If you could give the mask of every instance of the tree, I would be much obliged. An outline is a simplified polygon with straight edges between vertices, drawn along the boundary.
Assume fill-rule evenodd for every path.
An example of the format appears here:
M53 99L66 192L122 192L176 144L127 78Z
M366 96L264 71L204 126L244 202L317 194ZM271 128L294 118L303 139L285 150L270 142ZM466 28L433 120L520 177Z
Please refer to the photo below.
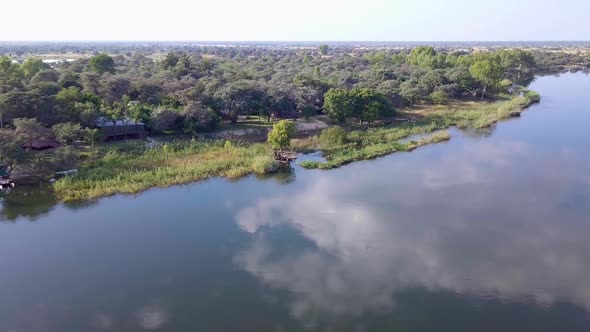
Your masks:
M420 46L412 49L412 50L408 58L408 62L412 65L424 68L431 69L435 68L437 64L436 52L433 47L427 46Z
M42 70L46 69L50 69L49 65L45 64L40 58L29 58L24 61L24 62L21 67L22 70L26 78L30 79L31 78L36 74Z
M79 117L82 125L86 127L94 127L98 118L102 115L100 106L99 106L92 102L88 101L84 103L75 103L75 107L79 112Z
M150 118L151 112L151 108L145 105L135 102L136 103L131 103L131 104L128 108L128 114L131 119L136 123L141 122L146 123Z
M114 61L112 57L105 53L101 53L91 58L88 62L88 67L93 71L101 75L105 73L115 73L115 65Z
M178 129L177 122L179 118L179 114L173 110L160 108L154 112L151 123L152 127L156 130L161 132L168 131Z
M273 129L269 132L267 140L275 150L277 149L281 150L286 147L290 146L291 140L295 134L296 129L294 123L286 120L282 120L277 123L273 125Z
M31 79L30 83L33 85L38 85L45 82L57 82L59 78L59 73L56 71L52 69L45 69L38 71Z
M323 107L324 111L327 115L341 123L345 121L347 117L351 116L352 112L352 101L347 90L345 89L336 89L332 88L325 93L324 98L324 103Z
M113 107L108 107L106 106L101 109L106 116L113 124L115 126L116 126L118 121L123 119L123 114L121 108L115 106Z
M204 131L212 129L216 126L219 119L217 115L213 110L203 107L200 103L194 102L190 102L183 108L182 114L184 117L184 129L185 133L194 135L199 131Z
M165 69L175 68L175 67L179 61L179 58L174 52L170 51L172 52L168 52L166 56L162 61L162 65L164 68Z
M483 85L481 99L483 100L488 87L496 87L503 77L504 70L499 61L494 59L487 60L483 60L477 61L472 65L470 66L469 70L472 76Z
M335 119L339 122L344 122L349 117L356 117L361 123L366 122L372 122L381 117L391 114L393 110L391 103L380 93L374 90L366 88L355 88L350 90L342 89L331 89L325 94L324 111L331 117Z
M70 144L79 139L82 133L82 129L80 124L76 124L69 122L64 123L60 123L55 125L51 128L54 135L59 142L65 144Z
M131 78L126 75L116 75L112 76L108 75L110 76L105 80L103 80L100 92L101 92L107 102L112 103L118 102L122 99L124 95L128 95L131 90Z
M8 129L4 129L0 128L0 163L5 163L14 164L19 162L25 159L25 153L21 146L23 142L21 138L13 131Z
M232 123L236 123L239 115L245 113L249 113L261 104L264 99L265 95L264 91L256 84L252 82L244 80L239 80L241 81L234 82L225 86L216 92L216 97L219 99L222 106L227 112L229 118Z
M53 137L51 130L43 126L40 122L33 118L18 118L13 120L13 124L15 128L14 133L17 137L17 140L22 143L26 142L30 142L33 140L43 140L52 139Z
M73 121L77 122L80 121L80 115L81 111L78 107L80 103L84 102L84 96L77 87L71 85L71 87L63 89L55 96L55 100L57 105L58 114L57 115L58 117L57 122L68 121Z
M101 141L103 137L103 135L100 129L95 129L87 128L83 131L84 139L85 141L91 143L92 148L94 148L95 143L97 143Z
M322 44L321 46L320 44L318 48L320 52L322 55L327 55L329 51L329 45L325 44Z

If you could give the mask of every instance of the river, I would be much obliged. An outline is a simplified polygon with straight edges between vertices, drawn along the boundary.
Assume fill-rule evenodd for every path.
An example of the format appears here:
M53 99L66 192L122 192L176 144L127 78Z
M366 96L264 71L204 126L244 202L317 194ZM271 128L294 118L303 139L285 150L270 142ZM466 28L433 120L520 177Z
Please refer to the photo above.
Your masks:
M530 86L544 98L518 118L500 123L493 128L475 132L452 131L452 140L328 171L306 170L296 166L292 174L263 178L252 176L236 181L219 179L163 189L154 189L135 196L117 196L73 204L60 204L44 188L18 189L3 198L0 211L0 331L253 331L590 331L590 323L590 77L579 73L537 78Z

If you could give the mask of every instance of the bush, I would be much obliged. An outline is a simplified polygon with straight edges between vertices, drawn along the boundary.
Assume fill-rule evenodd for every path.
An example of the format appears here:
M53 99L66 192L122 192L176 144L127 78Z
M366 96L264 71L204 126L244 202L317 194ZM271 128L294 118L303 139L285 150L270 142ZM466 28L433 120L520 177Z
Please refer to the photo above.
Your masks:
M540 94L534 91L528 90L524 93L524 96L532 102L539 102L541 98Z
M499 83L501 88L505 91L506 90L511 86L512 86L513 82L510 80L508 79L504 79Z
M344 144L346 141L346 131L342 127L338 126L334 126L325 129L321 132L319 137L320 143L324 146L335 146Z
M81 125L68 122L66 123L61 123L57 124L52 127L52 131L54 135L59 142L63 144L70 144L79 139L82 135L82 130Z
M257 174L263 174L272 173L277 171L279 167L279 163L271 156L258 156L254 158L252 165L252 171Z
M446 104L448 101L448 94L443 91L438 90L431 93L429 97L431 101L435 104Z

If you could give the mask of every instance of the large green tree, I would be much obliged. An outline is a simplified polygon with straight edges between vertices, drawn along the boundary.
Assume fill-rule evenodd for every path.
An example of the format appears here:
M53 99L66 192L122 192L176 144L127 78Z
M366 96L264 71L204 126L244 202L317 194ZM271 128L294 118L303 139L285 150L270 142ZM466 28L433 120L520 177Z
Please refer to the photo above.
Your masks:
M478 81L482 84L481 97L483 99L488 88L492 87L496 87L502 79L504 74L504 69L498 59L492 58L488 59L476 61L473 65L470 66L469 70L472 76Z
M21 68L26 78L32 78L34 75L42 70L51 68L46 64L39 58L29 58L24 61Z
M115 71L115 65L114 61L112 57L105 53L101 53L91 58L88 62L88 67L93 71L101 75L108 72L113 74Z
M276 149L281 150L289 146L292 138L294 137L296 130L294 123L286 120L282 120L273 125L273 129L269 132L267 140L275 150Z

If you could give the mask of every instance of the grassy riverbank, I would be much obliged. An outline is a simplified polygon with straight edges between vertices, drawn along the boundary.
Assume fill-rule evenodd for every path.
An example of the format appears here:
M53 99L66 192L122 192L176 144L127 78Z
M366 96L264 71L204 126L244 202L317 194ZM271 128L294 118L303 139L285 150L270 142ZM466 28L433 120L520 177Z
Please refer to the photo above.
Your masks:
M272 157L272 150L265 144L235 145L226 148L223 141L213 141L195 140L193 141L180 141L148 148L143 142L137 142L103 147L86 161L78 174L61 179L54 184L55 192L60 199L66 200L87 199L111 195L117 193L137 193L153 187L162 187L220 176L231 178L238 178L251 173L265 173L276 170L277 165Z
M120 193L137 193L153 187L163 187L216 177L238 178L253 173L262 174L276 171L278 166L272 156L272 149L266 144L235 144L230 147L226 146L225 141L186 140L148 147L144 142L134 142L106 145L100 147L89 155L81 166L78 174L61 179L54 184L55 192L60 199L67 200L88 199ZM432 107L425 111L405 111L404 115L415 120L389 126L367 130L354 130L343 134L343 138L336 142L317 136L292 141L296 151L323 150L327 162L302 162L303 167L328 169L337 167L354 161L369 159L399 151L409 151L426 144L448 140L450 136L446 129L452 126L463 128L479 128L488 126L502 119L517 115L526 107L537 100L538 95L528 92L525 96L515 97L492 103L474 103L457 107L453 105Z
M416 120L397 125L363 131L349 131L339 144L324 141L318 136L295 142L296 147L301 150L307 150L322 149L327 162L303 162L302 166L306 168L315 168L326 169L335 168L354 161L369 159L399 151L409 151L423 145L448 140L450 136L446 129L453 126L460 128L483 128L492 125L500 120L519 115L526 107L540 99L538 94L529 90L522 96L517 96L501 101L490 103L468 103L470 104L431 107L425 111L417 112L407 112L406 117L411 118L415 116ZM416 139L402 140L416 135Z

